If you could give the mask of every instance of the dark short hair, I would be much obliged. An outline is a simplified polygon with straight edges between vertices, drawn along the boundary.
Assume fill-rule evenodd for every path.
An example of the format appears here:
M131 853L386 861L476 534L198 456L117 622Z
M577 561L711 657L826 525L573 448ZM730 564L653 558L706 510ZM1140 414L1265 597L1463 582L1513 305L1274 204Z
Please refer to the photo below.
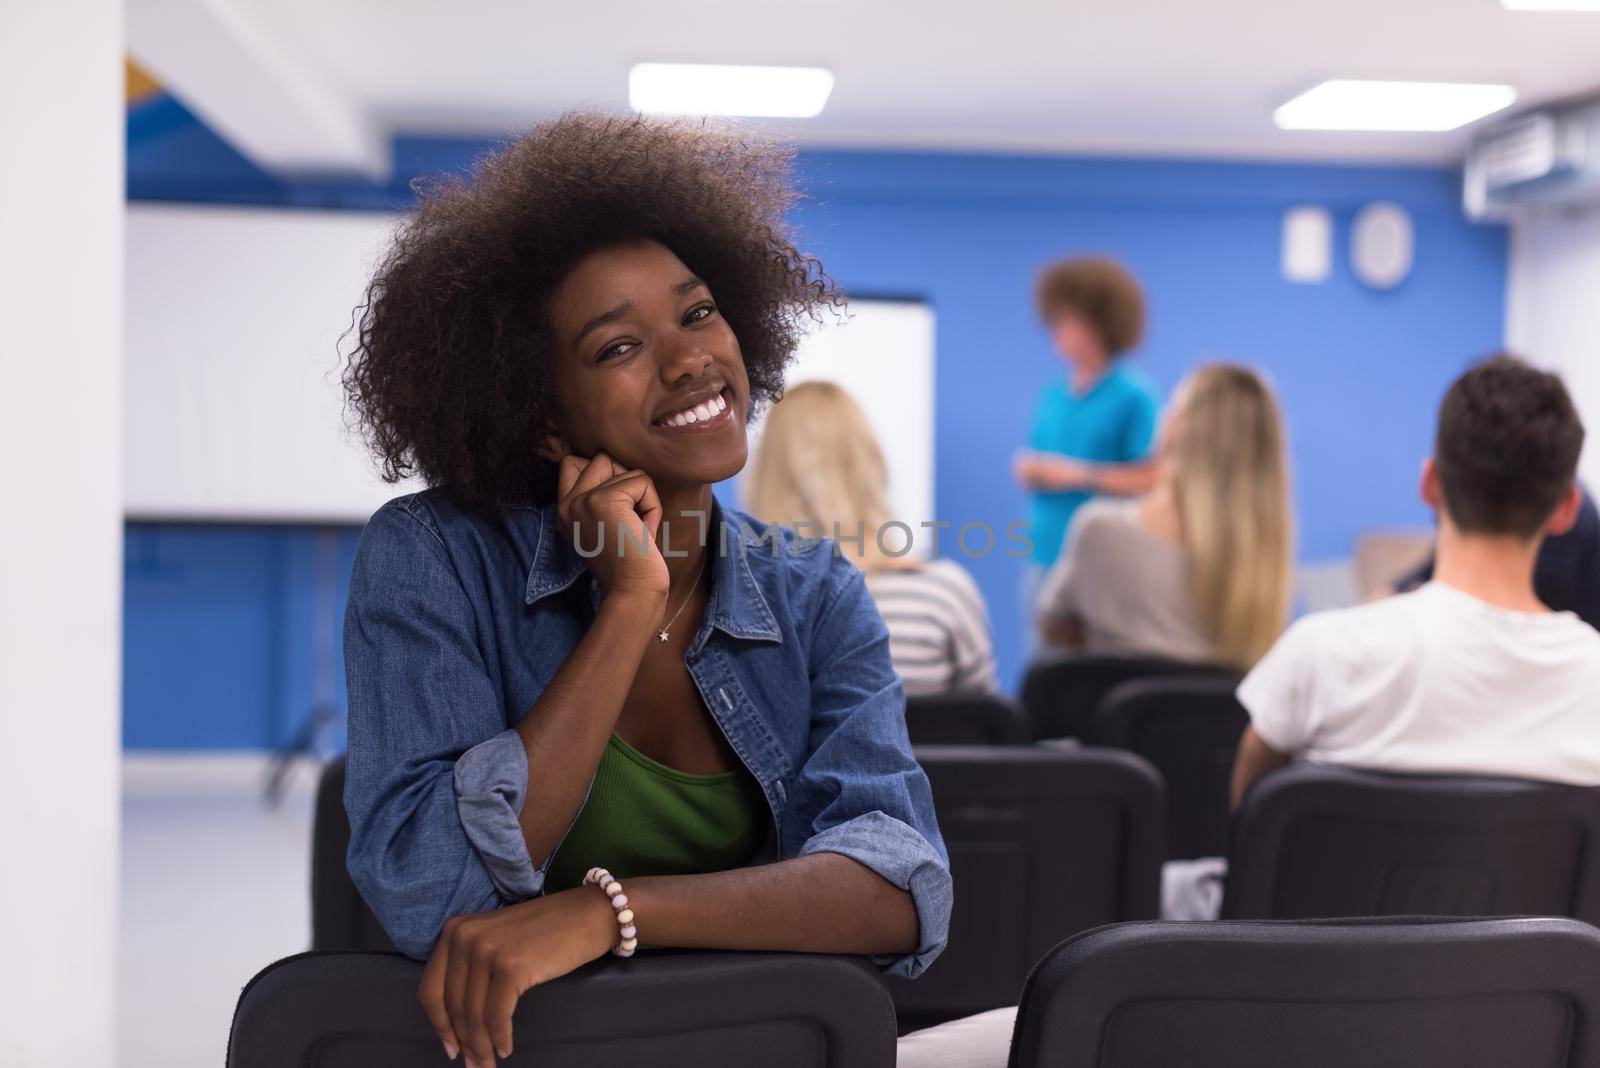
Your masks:
M738 340L749 379L751 416L782 390L784 371L810 322L843 299L816 259L796 250L785 216L798 197L790 179L793 149L750 131L696 121L573 113L536 126L527 135L479 161L469 177L442 177L423 188L418 209L400 230L372 280L356 322L355 345L342 379L348 406L390 482L415 474L464 503L480 505L540 504L553 496L556 467L534 450L552 406L550 295L580 258L607 245L635 239L659 240L704 280Z
M1105 257L1089 256L1062 260L1047 267L1039 275L1036 293L1038 312L1047 323L1065 313L1080 315L1096 333L1110 356L1119 356L1139 343L1144 331L1145 305L1142 288L1130 272L1115 261Z
M1501 354L1479 363L1457 378L1447 392L1440 409L1435 444L1435 461L1447 512L1457 528L1467 533L1512 535L1529 538L1537 534L1573 484L1586 431L1560 376L1536 369L1515 356Z

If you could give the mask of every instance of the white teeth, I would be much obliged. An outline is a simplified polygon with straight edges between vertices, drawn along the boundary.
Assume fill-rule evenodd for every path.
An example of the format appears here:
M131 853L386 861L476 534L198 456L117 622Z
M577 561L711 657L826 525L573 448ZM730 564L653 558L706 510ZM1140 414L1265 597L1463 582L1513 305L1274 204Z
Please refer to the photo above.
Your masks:
M694 407L665 418L662 422L669 427L680 427L700 422L708 421L726 410L728 401L719 393L713 398Z

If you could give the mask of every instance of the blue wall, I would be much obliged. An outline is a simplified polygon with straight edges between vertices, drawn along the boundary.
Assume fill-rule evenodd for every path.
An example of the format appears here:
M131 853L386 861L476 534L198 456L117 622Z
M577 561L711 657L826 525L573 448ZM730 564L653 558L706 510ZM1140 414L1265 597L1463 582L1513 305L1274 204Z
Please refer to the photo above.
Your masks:
M289 526L134 523L126 524L124 606L124 747L131 748L267 749L281 746L305 723L318 701L345 707L344 673L338 637L359 530Z
M851 291L925 298L937 312L937 511L942 519L1002 524L1025 516L1023 497L1009 476L1011 453L1025 438L1035 395L1063 372L1033 317L1029 295L1034 271L1054 256L1089 250L1113 253L1135 270L1149 290L1152 318L1147 342L1132 359L1166 390L1199 360L1226 358L1254 363L1273 374L1290 422L1303 559L1343 557L1360 529L1427 524L1413 491L1438 396L1464 363L1501 343L1506 275L1506 233L1464 221L1455 174L1448 170L896 153L806 152L800 170L812 198L794 216L808 246ZM130 525L125 731L128 746L260 746L279 741L310 703L311 649L304 609L310 578L309 532L290 528L178 529ZM396 179L381 186L333 176L287 179L262 176L217 139L168 115L141 135L130 118L129 197L369 208L405 205L409 177L464 166L487 142L410 138L396 141ZM1350 216L1378 198L1403 204L1417 223L1417 260L1412 275L1392 292L1369 291L1354 280L1344 259ZM1295 204L1323 204L1336 218L1336 269L1328 283L1310 286L1284 283L1278 269L1281 213ZM968 562L989 600L1004 678L1017 679L1021 622L1016 590L1020 562L998 553ZM173 666L203 664L207 673L190 679ZM287 638L273 631L287 618Z

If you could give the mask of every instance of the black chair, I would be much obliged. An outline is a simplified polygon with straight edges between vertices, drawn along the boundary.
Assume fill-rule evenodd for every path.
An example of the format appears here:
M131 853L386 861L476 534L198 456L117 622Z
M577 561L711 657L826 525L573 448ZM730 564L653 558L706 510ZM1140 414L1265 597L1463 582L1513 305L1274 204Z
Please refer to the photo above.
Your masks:
M1442 915L1551 915L1600 923L1600 789L1492 778L1392 775L1299 763L1264 777L1249 793L1234 820L1222 912L1223 917L1287 919L1323 916Z
M1123 683L1111 691L1097 709L1095 731L1099 744L1135 752L1155 766L1165 780L1167 795L1167 857L1175 859L1225 855L1230 818L1229 787L1235 752L1249 716L1234 696L1237 680L1224 675L1150 678Z
M1449 1065L1453 1068L1590 1068L1600 1063L1600 930L1568 918L1462 920L1156 923L1118 925L1081 935L1055 948L1029 977L1013 1037L1010 1068L1148 1068L1171 1065L1226 1065L1232 1068L1378 1068Z
M1157 658L1085 655L1057 655L1037 660L1029 666L1023 682L1021 698L1033 740L1072 737L1093 745L1100 743L1095 734L1095 714L1101 702L1116 686L1137 679L1177 675L1238 677L1228 668Z
M893 1006L873 974L860 962L843 958L785 954L646 953L625 962L607 958L523 995L513 1017L514 1052L497 1063L505 1067L588 1068L596 1064L678 1066L760 1065L766 1068L876 1068L894 1063L896 1032ZM432 1068L446 1063L442 1047L415 996L423 965L393 953L311 952L270 964L245 987L237 1004L229 1043L228 1068Z
M982 693L916 696L907 698L905 717L910 738L914 745L1021 745L1029 740L1026 721L1020 705L1003 695Z
M311 887L312 950L395 950L394 945L360 894L348 872L346 858L351 832L343 797L346 777L346 758L342 755L329 762L323 770L316 795L312 836Z
M950 856L955 894L948 947L917 980L888 979L904 1030L1016 1002L1029 969L1044 951L1068 935L1109 922L1156 917L1162 845L1163 787L1154 769L1135 755L1114 751L1042 746L1038 747L924 747L916 751L932 787L938 821Z

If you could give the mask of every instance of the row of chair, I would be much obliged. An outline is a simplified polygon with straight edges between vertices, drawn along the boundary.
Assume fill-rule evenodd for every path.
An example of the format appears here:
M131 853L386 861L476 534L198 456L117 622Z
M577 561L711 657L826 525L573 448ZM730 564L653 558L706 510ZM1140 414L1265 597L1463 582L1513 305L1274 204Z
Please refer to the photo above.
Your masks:
M1032 663L1026 673L1019 702L998 694L964 693L908 697L906 718L914 744L1020 744L1028 741L1072 737L1089 744L1107 744L1107 734L1122 730L1116 722L1126 711L1108 709L1108 699L1131 684L1167 681L1182 684L1172 692L1188 692L1190 684L1213 683L1199 692L1232 692L1241 676L1226 667L1159 658L1049 653Z
M1314 1068L1435 1064L1487 1068L1591 1068L1600 1062L1600 929L1565 918L1293 922L1131 923L1097 928L1065 940L1043 955L1022 993L1011 1043L1011 1068L1149 1068L1176 1064ZM514 1052L504 1067L576 1068L596 1064L646 1064L668 1068L760 1064L769 1068L890 1068L896 1059L896 1013L888 995L858 960L801 955L650 952L628 961L601 960L523 995L513 1017ZM255 976L238 1001L229 1044L229 1068L420 1068L441 1063L440 1045L414 996L422 965L389 953L313 952L282 960Z
M1214 680L1230 693L1240 680L1240 675L1229 667L1153 657L1084 654L1075 652L1047 651L1028 665L1019 697L1031 740L1072 737L1089 744L1106 744L1105 731L1109 726L1104 709L1107 699L1127 683L1161 680Z
M1261 919L1414 915L1548 915L1600 923L1600 791L1511 780L1386 775L1297 764L1269 775L1251 791L1232 827L1223 917ZM904 1028L1016 1003L1030 967L1063 938L1107 924L1156 918L1166 812L1162 778L1150 764L1132 752L1068 745L1015 747L919 747L917 754L930 779L956 886L949 945L925 975L914 981L886 980ZM392 949L346 873L343 856L349 832L342 802L343 765L328 767L319 793L313 851L313 948L320 949Z
M1136 753L1156 767L1166 785L1166 857L1178 859L1220 855L1225 849L1229 819L1229 781L1235 750L1249 717L1234 696L1237 676L1164 661L1137 661L1120 658L1078 658L1035 665L1024 693L1035 703L1032 712L1006 697L988 694L920 696L907 700L906 722L913 745L1015 745L1063 738Z
M906 720L913 744L1013 744L1062 738L1139 753L1159 770L1167 786L1167 855L1171 860L1220 855L1225 848L1228 823L1228 786L1234 753L1249 716L1233 695L1241 677L1228 667L1160 658L1054 653L1035 659L1025 675L1019 702L1000 695L973 694L911 697L907 703Z
M1245 800L1228 843L1229 873L1221 907L1224 918L1273 919L1410 915L1556 915L1600 923L1600 791L1520 781L1456 777L1395 776L1298 764L1267 777ZM895 1000L906 1019L918 1024L1015 1002L1028 964L1056 941L1101 924L1158 916L1164 810L1162 779L1148 763L1130 753L1102 748L1037 747L921 748L917 754L930 778L957 888L950 943L940 961L915 983L895 983Z

